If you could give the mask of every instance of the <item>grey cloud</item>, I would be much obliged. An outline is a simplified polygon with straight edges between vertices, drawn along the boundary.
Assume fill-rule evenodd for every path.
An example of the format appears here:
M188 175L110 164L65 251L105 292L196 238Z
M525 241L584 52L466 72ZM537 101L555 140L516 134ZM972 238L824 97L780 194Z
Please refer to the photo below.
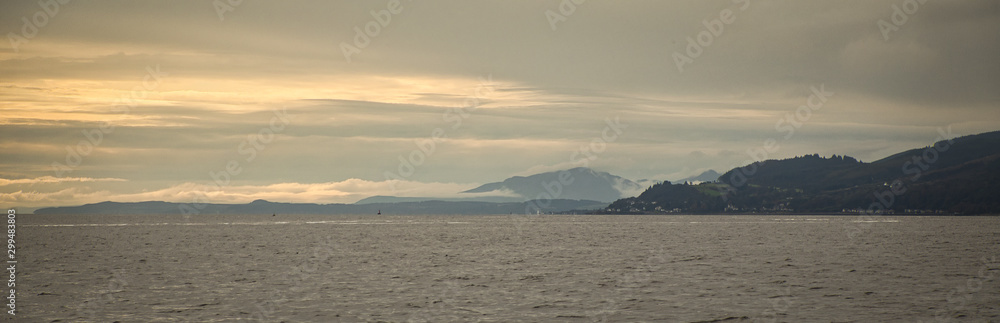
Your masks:
M558 9L559 1L402 1L404 9L348 63L340 50L386 1L359 2L244 2L220 20L210 1L70 2L17 53L0 44L0 146L17 148L0 161L0 177L33 178L51 174L47 164L65 157L64 147L84 140L82 132L99 124L73 118L116 118L110 102L87 100L88 89L46 84L83 81L121 91L141 82L146 66L158 65L178 81L160 87L169 102L144 101L129 113L143 124L118 127L72 176L126 178L127 183L87 183L91 188L157 189L183 182L210 183L208 172L221 170L229 160L247 160L237 149L244 139L267 125L273 107L286 106L297 118L232 180L255 183L339 181L354 177L378 182L437 128L447 130L447 138L410 179L418 181L490 182L537 166L567 163L573 150L600 136L604 118L618 117L630 126L594 166L635 179L709 167L721 171L747 160L745 150L782 135L774 123L805 103L813 86L824 85L836 94L804 123L773 157L779 158L810 153L850 155L869 161L925 143L937 127L951 125L963 135L997 129L998 112L1000 6L995 2L927 2L885 41L876 22L891 19L893 1L752 1L745 12L731 1L586 1L553 32L544 11ZM702 21L716 19L724 9L734 10L735 20L680 74L672 57L706 28ZM475 78L486 75L502 83L488 107L476 110L457 127L443 116L471 94ZM0 13L0 32L19 32L23 18L39 11L36 1L6 3ZM397 80L468 79L468 92L423 86L410 93L389 93L409 89L379 82ZM316 89L305 97L265 101L271 84L276 92L299 88ZM350 98L327 93L351 93L353 84L386 92ZM521 99L524 106L502 106L504 95ZM64 186L53 184L36 188L54 190ZM198 91L231 91L216 96Z

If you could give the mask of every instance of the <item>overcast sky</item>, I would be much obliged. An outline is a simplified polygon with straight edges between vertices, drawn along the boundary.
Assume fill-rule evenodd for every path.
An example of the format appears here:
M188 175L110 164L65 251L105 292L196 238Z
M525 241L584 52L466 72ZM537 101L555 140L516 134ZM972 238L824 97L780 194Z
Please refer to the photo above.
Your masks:
M679 179L711 168L722 172L751 161L748 151L773 138L780 146L765 157L786 158L804 154L849 155L866 162L932 143L941 127L961 136L1000 129L1000 2L994 1L629 1L306 1L54 1L42 6L36 1L5 1L0 7L0 30L8 39L0 47L0 204L29 208L101 202L158 200L189 202L201 195L216 203L245 203L259 198L283 202L350 203L371 195L442 196L509 177L584 165L631 179Z

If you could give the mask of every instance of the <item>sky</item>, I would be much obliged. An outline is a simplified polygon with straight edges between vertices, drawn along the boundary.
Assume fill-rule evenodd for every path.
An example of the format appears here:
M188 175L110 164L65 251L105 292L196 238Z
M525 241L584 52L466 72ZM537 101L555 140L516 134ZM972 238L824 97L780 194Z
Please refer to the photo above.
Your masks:
M514 176L584 166L632 179L675 180L712 169L722 172L758 159L788 158L805 154L846 155L870 162L904 150L929 145L945 130L959 136L1000 130L1000 1L580 1L261 1L257 0L135 1L6 1L0 5L0 61L0 205L28 209L112 201L148 201L244 203L259 199L281 202L350 203L374 195L454 197L461 191Z

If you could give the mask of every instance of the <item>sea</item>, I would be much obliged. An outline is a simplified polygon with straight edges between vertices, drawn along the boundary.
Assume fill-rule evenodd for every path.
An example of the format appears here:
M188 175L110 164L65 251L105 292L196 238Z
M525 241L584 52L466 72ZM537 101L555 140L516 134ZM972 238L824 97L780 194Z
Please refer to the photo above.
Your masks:
M29 322L650 322L1000 322L1000 217L916 216L718 215L498 215L494 216L292 215L24 215L17 215L15 315L3 314L6 320Z

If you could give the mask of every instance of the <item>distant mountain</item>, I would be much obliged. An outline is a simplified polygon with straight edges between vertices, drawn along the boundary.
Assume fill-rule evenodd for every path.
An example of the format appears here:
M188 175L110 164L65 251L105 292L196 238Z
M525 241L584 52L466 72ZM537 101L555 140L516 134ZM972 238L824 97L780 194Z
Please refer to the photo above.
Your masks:
M323 204L301 203L281 203L257 200L247 204L205 204L196 214L374 214L379 211L386 215L419 214L452 214L475 215L502 214L522 214L527 210L539 207L543 213L595 210L604 207L606 203L597 201L556 199L556 200L535 203L531 201L498 203L469 201L463 202L432 201L389 203L357 204ZM36 210L34 214L184 214L183 210L195 210L188 205L181 203L151 201L130 203L104 202L80 206L43 208Z
M678 182L713 182L719 179L719 177L722 175L714 170L710 169L698 175L678 180Z
M457 202L483 202L498 203L521 202L525 200L524 198L497 196L468 197L466 198L447 198L425 197L406 197L384 196L374 196L362 199L354 203L359 205L364 204L393 203L413 202L434 201Z
M628 196L630 192L638 192L642 187L638 184L630 180L604 172L595 171L588 168L579 167L567 170L537 174L525 177L519 176L512 177L501 182L489 183L461 193L512 192L527 199L546 199L551 198L581 200L593 200L605 202L610 202Z
M660 213L681 212L694 213L737 212L839 212L856 213L867 210L889 213L981 214L1000 213L1000 131L939 141L930 146L909 150L869 163L864 163L847 156L833 156L829 158L811 155L781 160L767 160L731 170L720 176L718 183L704 183L697 185L674 184L667 182L653 186L637 197L615 201L605 209L605 213Z

